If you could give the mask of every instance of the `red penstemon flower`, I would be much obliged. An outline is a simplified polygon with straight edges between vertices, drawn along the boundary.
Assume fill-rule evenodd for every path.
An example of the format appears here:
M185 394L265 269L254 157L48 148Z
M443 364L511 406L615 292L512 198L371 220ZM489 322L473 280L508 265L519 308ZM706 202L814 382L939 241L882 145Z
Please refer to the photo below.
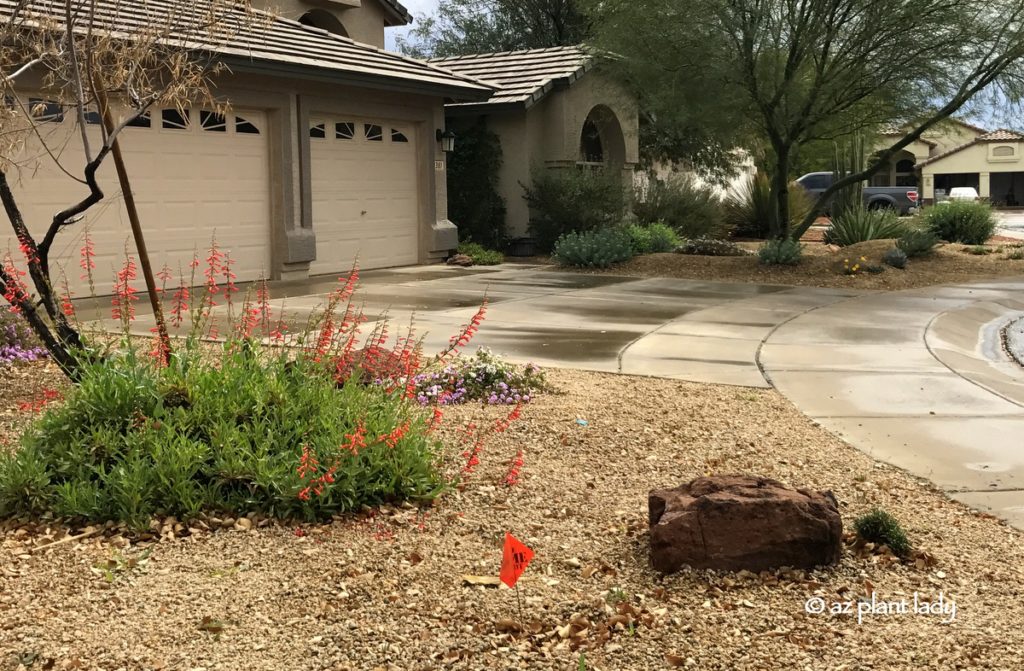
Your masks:
M359 450L367 446L365 439L366 435L366 428L361 420L357 425L356 429L354 433L345 435L346 442L339 449L351 452L353 456L358 455Z
M156 290L162 295L166 293L167 283L173 279L173 273L170 267L166 263L156 275L157 279L161 280L161 286Z
M80 265L82 272L80 279L87 280L90 288L90 293L95 296L95 285L93 272L96 267L95 260L95 248L94 243L87 228L84 234L84 243L80 250Z
M485 318L489 302L489 299L485 296L479 309L473 316L470 321L461 328L460 332L450 338L449 347L437 357L437 361L443 361L460 349L468 345L478 331L481 324Z
M112 317L121 321L126 326L135 319L135 310L134 303L138 301L138 293L131 283L137 279L137 269L134 258L128 255L122 268L116 275L114 295L112 299Z
M268 283L265 277L261 277L258 283L256 293L256 305L254 309L258 325L262 333L267 334L270 332L270 322L272 314L270 303L270 296Z
M503 480L503 484L510 487L517 485L520 481L520 472L524 464L524 455L523 450L519 450L515 456L511 461L509 467Z
M300 459L300 464L297 470L298 475L304 480L311 474L317 471L319 465L318 461L311 451L308 445L302 445L302 455Z
M394 449L398 443L408 432L411 426L411 422L407 421L387 434L378 437L378 442L383 442L391 448Z
M18 407L20 411L37 413L42 411L46 406L62 398L61 392L56 389L45 388L31 400L19 403Z
M4 255L2 266L3 272L7 279L4 292L4 297L10 306L9 310L14 313L20 314L22 310L21 306L30 302L30 296L28 287L22 279L27 273L21 270L15 265L10 253Z
M185 315L189 312L190 289L185 285L184 277L181 275L178 289L175 292L172 298L172 306L171 311L172 317L171 321L173 326L178 327L183 323Z
M23 236L19 236L19 249L29 265L40 263L36 246L33 241L28 238Z

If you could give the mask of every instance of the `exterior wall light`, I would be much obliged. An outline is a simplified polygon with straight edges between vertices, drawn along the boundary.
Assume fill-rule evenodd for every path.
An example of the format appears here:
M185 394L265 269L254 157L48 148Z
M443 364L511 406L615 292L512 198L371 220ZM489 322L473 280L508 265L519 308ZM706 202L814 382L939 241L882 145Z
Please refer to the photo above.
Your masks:
M450 130L443 130L438 129L436 132L436 138L442 149L446 153L452 153L454 150L456 137L455 133Z

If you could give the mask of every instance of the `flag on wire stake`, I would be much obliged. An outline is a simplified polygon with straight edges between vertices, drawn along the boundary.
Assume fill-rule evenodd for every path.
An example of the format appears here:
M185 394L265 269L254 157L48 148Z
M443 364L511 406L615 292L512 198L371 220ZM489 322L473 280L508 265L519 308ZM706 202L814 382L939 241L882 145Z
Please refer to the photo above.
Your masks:
M503 557L499 579L510 588L515 588L519 610L520 622L525 633L526 627L523 617L521 600L518 587L518 580L534 557L534 551L510 534L506 533L503 552Z

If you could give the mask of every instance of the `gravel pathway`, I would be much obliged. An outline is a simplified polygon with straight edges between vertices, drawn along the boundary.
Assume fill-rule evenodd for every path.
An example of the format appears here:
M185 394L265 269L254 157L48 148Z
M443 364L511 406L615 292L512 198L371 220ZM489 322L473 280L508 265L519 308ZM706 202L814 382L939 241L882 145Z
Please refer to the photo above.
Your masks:
M316 528L223 520L186 527L167 520L162 542L130 542L113 532L43 550L37 547L64 536L62 528L7 522L0 532L0 669L342 670L347 669L577 669L584 655L587 669L919 669L1017 669L1024 654L1024 535L987 516L976 515L915 478L872 460L811 423L777 392L571 371L552 371L549 376L561 392L538 399L511 430L485 448L480 468L463 491L449 493L434 509L385 508ZM751 472L836 493L847 528L855 517L879 505L900 518L920 553L909 564L850 544L839 567L820 571L730 575L688 572L665 578L653 574L646 562L646 494L653 487L673 486L701 474ZM873 615L859 625L854 615L809 615L804 604L816 595L829 603L855 600L873 592L883 601L943 596L958 603L955 622L914 614ZM504 531L512 531L538 553L520 584L527 634L519 633L516 597L509 590L464 584L463 575L496 576ZM499 484L510 459L525 447L522 484L510 489ZM447 414L444 435L453 444L457 425L481 412L465 408ZM449 467L458 468L458 449L453 447Z
M1004 333L1006 345L1011 355L1022 365L1024 365L1024 318L1008 325Z

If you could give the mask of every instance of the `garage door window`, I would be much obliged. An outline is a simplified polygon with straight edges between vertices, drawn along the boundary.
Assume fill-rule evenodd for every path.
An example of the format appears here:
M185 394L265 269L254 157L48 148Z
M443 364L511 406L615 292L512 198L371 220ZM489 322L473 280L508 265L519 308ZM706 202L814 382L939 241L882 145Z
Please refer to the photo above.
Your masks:
M311 126L309 134L311 139L326 139L325 123L316 123Z
M339 122L335 124L335 135L336 139L345 140L351 140L355 139L355 123L351 122Z
M381 126L376 124L364 124L364 131L366 140L373 142L383 142L383 130Z
M235 116L235 129L237 134L252 134L256 135L260 134L259 129L251 121L239 116Z
M409 141L407 136L401 131L397 129L391 129L391 136L392 142L401 143L408 143Z
M162 128L167 129L187 129L189 121L189 110L165 109L162 112Z
M201 128L205 131L214 132L227 132L227 127L226 118L221 114L203 109L200 113Z

